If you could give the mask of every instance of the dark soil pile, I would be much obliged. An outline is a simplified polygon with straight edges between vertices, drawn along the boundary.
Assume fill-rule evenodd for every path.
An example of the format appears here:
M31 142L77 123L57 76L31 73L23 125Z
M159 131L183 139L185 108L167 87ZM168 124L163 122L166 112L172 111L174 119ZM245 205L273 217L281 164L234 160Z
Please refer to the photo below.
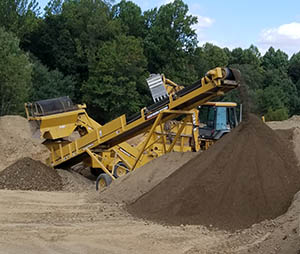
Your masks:
M5 169L0 173L0 189L19 190L26 190L49 191L53 191L62 190L62 182L61 178L55 169L49 167L39 161L36 161L30 158L26 157L19 160Z
M295 194L300 188L300 174L297 167L297 160L292 149L289 145L287 140L283 139L259 119L253 115L249 115L246 122L244 122L232 132L224 137L208 150L200 154L188 162L146 194L142 196L135 202L127 207L129 212L136 216L171 225L190 224L199 224L229 230L234 230L248 227L265 219L272 219L286 212Z

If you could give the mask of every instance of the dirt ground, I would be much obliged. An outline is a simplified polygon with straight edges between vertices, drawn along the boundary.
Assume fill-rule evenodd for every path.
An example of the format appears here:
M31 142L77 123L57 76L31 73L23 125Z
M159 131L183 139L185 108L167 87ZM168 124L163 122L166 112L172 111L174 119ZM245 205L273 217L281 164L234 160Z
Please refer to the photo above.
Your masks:
M120 206L101 202L95 202L94 192L83 192L79 193L55 192L11 191L0 190L0 247L0 253L116 253L183 253L187 254L204 253L299 253L300 245L298 218L300 213L300 193L289 212L275 220L261 223L253 226L252 228L234 233L230 233L222 231L212 231L202 226L165 226L134 219L127 214Z
M64 185L63 191L51 192L34 191L0 190L0 253L77 253L182 253L186 254L207 253L267 253L300 254L300 192L296 194L293 202L287 213L275 219L256 224L249 228L232 233L201 226L164 226L132 217L124 210L122 204L107 202L99 198L99 193L94 192L94 183L76 173L58 170ZM277 128L286 129L294 127L295 154L300 158L300 118L295 119L279 123L270 123L271 128Z

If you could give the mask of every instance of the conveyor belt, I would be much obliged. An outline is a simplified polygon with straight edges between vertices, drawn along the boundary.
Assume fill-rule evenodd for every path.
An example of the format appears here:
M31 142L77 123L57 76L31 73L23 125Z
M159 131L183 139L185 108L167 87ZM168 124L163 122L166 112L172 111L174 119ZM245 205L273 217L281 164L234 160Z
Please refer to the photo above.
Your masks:
M226 68L217 68L215 72L210 72L208 76L190 86L183 89L174 94L173 97L164 99L148 107L135 115L128 117L123 115L100 127L96 130L67 145L62 145L53 158L53 166L64 164L68 161L72 164L72 159L76 160L76 157L81 156L86 153L87 148L92 149L98 147L102 147L109 148L121 143L135 136L148 130L152 125L161 111L167 109L171 110L169 114L164 114L163 117L162 122L173 119L179 115L172 112L172 110L181 111L188 111L237 87L239 84L240 79L238 71L233 70Z
M175 94L173 97L174 100L179 97L181 97L187 94L200 87L201 87L201 82L200 80L198 81L192 85L184 88L176 93ZM154 112L163 108L170 102L168 97L158 102L147 107L146 110L148 112ZM127 117L126 115L126 120L127 124L131 123L137 120L141 117L141 113L139 112Z

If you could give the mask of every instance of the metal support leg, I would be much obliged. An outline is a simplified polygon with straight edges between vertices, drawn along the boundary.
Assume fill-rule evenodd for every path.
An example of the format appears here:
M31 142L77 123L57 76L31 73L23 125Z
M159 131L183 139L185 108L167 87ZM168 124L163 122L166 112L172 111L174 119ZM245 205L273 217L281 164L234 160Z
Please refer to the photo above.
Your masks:
M94 154L90 149L86 149L86 151L90 156L93 159L98 163L103 171L107 174L114 180L116 179L111 173L103 164Z
M160 124L160 122L162 118L163 112L160 112L158 116L151 128L150 132L148 134L147 138L145 142L140 150L135 162L132 168L132 170L134 170L144 151L147 145L150 140L150 139L158 124Z
M161 138L163 145L163 150L165 154L166 152L166 139L163 128L161 122L160 124L161 134Z
M167 152L168 154L173 149L176 143L178 138L181 134L188 121L190 118L190 116L186 116L183 123L182 124L179 129L178 132L177 132L175 137Z

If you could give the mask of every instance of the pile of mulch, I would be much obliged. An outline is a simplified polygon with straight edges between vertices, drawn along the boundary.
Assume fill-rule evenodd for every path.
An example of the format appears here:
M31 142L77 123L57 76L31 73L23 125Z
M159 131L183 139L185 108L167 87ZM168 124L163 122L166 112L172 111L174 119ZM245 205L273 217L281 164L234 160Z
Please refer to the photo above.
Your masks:
M294 195L300 188L300 173L297 167L297 160L293 151L288 142L270 128L254 115L249 115L246 121L220 140L208 150L196 156L133 203L127 206L128 211L135 216L170 225L193 224L199 224L211 227L233 231L239 229L250 227L252 224L260 222L266 219L273 219L286 212L291 203Z
M61 178L55 169L47 166L39 161L36 161L28 157L26 157L18 160L14 163L0 172L0 189L19 190L25 190L48 191L55 191L62 190L62 186L63 187Z

